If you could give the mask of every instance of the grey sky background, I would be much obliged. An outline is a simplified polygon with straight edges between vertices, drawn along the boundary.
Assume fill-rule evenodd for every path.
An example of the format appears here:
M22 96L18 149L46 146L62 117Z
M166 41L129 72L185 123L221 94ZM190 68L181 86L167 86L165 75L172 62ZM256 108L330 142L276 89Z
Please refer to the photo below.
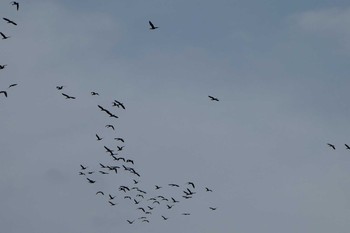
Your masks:
M0 63L9 65L0 72L0 89L5 90L11 83L19 83L17 87L7 89L9 98L0 97L0 146L1 150L0 175L0 230L11 233L24 232L83 232L87 233L119 231L124 232L228 232L248 233L259 232L348 233L350 228L350 152L345 150L344 143L350 143L349 104L350 7L347 1L195 1L78 1L62 1L34 0L21 3L19 13L7 2L1 2L0 15L11 19L18 23L17 27L0 22L0 31L12 38L0 41ZM150 224L128 224L125 220L139 217L133 206L121 200L112 208L105 199L94 194L100 189L122 196L117 189L120 185L131 185L129 176L92 176L99 181L93 186L78 174L81 163L98 171L98 162L107 163L111 160L104 151L103 145L116 145L111 139L117 135L126 139L124 155L135 160L135 169L141 173L140 186L152 193L156 184L196 182L198 194L193 200L182 200L174 211L160 210L152 215ZM120 119L112 120L97 108L98 104L110 109L113 99L119 100L127 106L125 111L114 109ZM78 97L67 101L56 89L56 85L65 85L63 92ZM117 128L114 133L103 126L112 122ZM168 196L180 194L168 189L161 191ZM149 19L160 29L149 31ZM217 96L221 102L210 102L208 95ZM104 137L104 141L96 142L95 133ZM212 188L214 193L204 193L204 186ZM90 96L91 91L99 91L100 97ZM161 219L161 214L170 216L168 222ZM327 147L327 143L335 143L336 150ZM209 211L209 206L217 206L217 211ZM191 216L180 216L185 211L191 212Z

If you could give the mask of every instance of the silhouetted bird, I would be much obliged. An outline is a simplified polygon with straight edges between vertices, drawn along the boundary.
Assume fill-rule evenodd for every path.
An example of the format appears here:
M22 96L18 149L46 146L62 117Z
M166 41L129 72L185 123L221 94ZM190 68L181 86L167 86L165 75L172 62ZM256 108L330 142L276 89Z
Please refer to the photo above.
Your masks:
M95 193L97 194L95 195L100 194L104 195L105 194L101 191L99 191Z
M102 174L109 174L109 173L102 171L98 171Z
M92 171L88 172L88 174L93 174L94 172L95 171Z
M138 201L135 199L134 198L134 202L136 205L140 203L140 201Z
M94 183L97 182L88 178L86 179L90 182L88 183Z
M144 212L146 212L143 207L138 207L140 208L136 208L142 210Z
M346 144L345 143L346 149L349 149L350 151L350 146Z
M8 18L3 18L6 22L12 24L16 26L17 24L11 20L7 19Z
M109 148L105 146L103 147L107 150L105 151L108 152L112 155L114 155L113 152L113 150L109 149Z
M120 151L125 147L123 146L117 146L119 152Z
M154 30L158 28L160 27L154 26L154 24L150 21L149 20L150 30Z
M173 202L174 203L178 203L180 201L175 200L172 196L171 198Z
M134 179L133 178L134 184L138 184L140 182L138 181L137 181Z
M211 96L207 96L213 101L219 101L219 99Z
M156 190L161 188L163 188L157 185L155 185L155 188Z
M120 141L124 143L124 139L120 138L114 138L115 140Z
M8 88L14 87L18 85L19 84L11 84L11 86L10 84Z
M146 222L149 223L149 220L145 219L143 220L142 221L142 222Z
M124 104L116 100L114 100L113 105L113 106L117 106L119 108L120 107L124 109L125 109L125 106L123 105Z
M167 205L167 208L170 209L175 205Z
M126 159L126 163L130 163L134 164L133 160L128 159L127 161Z
M55 87L59 90L62 90L64 86L57 86Z
M335 150L336 149L334 145L329 143L327 143L327 145Z
M187 184L191 185L194 189L195 187L195 186L193 182L187 182Z
M91 92L91 95L100 95L96 92Z
M6 64L4 65L0 65L0 70L5 68L7 65Z
M62 95L66 97L66 99L77 99L75 97L67 95L68 94L61 93Z
M110 206L115 206L116 204L110 201L108 202L112 205Z
M6 39L10 38L10 36L6 36L4 33L0 32L0 34L2 37L2 39Z
M111 200L112 200L117 196L111 196L111 194L109 194L110 201Z
M167 184L170 186L175 187L179 187L179 185L175 184Z
M114 131L115 129L113 125L107 125L104 127L108 128L112 128Z
M7 92L5 91L0 91L0 95L1 93L5 95L6 98L7 96Z
M131 199L129 200L133 199L129 196L124 196L124 199Z
M207 192L212 192L212 190L206 187L205 188Z
M190 213L182 213L182 215L190 215Z
M82 165L80 165L82 170L84 170L88 168L86 167L85 167Z
M104 138L99 137L99 135L97 134L95 135L98 141L102 140Z
M130 224L134 224L133 223L135 220L132 221L128 220L126 221Z
M11 4L15 6L16 6L17 12L19 9L19 3L15 1L12 1Z
M81 172L79 172L79 175L85 175L85 173Z
M218 208L210 207L209 208L209 209L214 210L216 210Z
M168 218L162 215L162 218L165 220L169 219Z

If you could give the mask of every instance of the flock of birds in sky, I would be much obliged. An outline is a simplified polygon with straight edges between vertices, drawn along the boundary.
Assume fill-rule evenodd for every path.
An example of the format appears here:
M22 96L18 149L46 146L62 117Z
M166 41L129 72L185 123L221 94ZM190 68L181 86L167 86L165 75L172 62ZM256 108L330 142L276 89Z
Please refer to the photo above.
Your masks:
M212 188L204 187L197 187L198 185L191 181L185 182L183 184L171 183L161 185L156 184L152 187L142 187L141 173L135 167L135 161L127 156L123 155L125 144L124 138L120 137L113 137L114 145L106 145L102 142L107 139L102 135L95 133L96 140L105 151L106 154L110 157L109 162L97 162L95 169L91 169L90 166L80 164L80 169L78 173L89 184L94 184L99 183L99 179L103 179L103 176L117 176L123 174L123 178L117 190L111 192L104 190L96 190L96 196L106 199L106 204L113 206L118 206L121 202L125 202L131 206L128 210L133 209L136 213L134 218L126 219L127 223L132 224L137 222L148 223L153 219L157 217L165 221L175 214L179 214L185 216L191 215L190 210L186 209L186 203L179 207L179 203L185 202L194 198L201 193L206 195L213 192ZM110 118L115 119L120 118L109 108L126 110L125 104L115 99L108 107L97 105L98 109ZM55 86L67 100L74 100L78 98L69 94L64 90L66 86ZM3 20L7 23L17 27L16 22L4 17ZM12 37L3 32L0 32L3 41ZM116 130L114 124L108 124L104 127L112 131ZM160 28L149 21L150 30L154 30ZM8 90L0 90L0 94L7 98L8 94ZM14 1L10 3L19 11L19 3ZM218 207L210 206L205 207L210 211L215 211ZM217 97L208 96L211 101L219 101ZM5 69L8 64L0 64L0 70ZM99 96L99 92L91 91L92 96ZM15 83L8 86L9 89L19 85ZM175 208L178 211L174 212Z

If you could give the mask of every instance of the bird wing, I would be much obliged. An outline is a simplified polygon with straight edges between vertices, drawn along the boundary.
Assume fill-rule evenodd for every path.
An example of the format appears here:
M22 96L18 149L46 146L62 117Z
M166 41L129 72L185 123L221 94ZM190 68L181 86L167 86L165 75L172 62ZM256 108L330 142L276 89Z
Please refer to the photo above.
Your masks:
M152 28L154 28L154 26L152 22L150 20L149 23Z
M6 98L7 96L7 92L5 91L0 91L1 94L2 92L5 96Z

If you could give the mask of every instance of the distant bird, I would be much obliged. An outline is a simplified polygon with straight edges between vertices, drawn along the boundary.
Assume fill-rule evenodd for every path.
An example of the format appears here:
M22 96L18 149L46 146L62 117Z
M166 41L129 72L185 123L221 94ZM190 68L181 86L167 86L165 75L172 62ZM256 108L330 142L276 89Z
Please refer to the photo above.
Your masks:
M92 90L91 95L100 95L96 92L93 92Z
M6 36L4 33L0 32L0 34L2 37L2 39L6 39L10 38L10 36Z
M111 196L111 194L109 194L110 201L111 200L112 200L117 196Z
M123 146L117 146L119 152L120 151L125 147Z
M149 220L145 219L143 220L142 221L142 222L146 222L149 223Z
M1 93L5 95L6 98L8 96L6 91L0 91L0 95Z
M102 171L98 171L102 174L109 174L109 173Z
M11 86L10 84L8 88L14 87L18 85L19 84L11 84Z
M212 192L212 190L206 187L205 188L207 192Z
M207 96L213 101L219 101L219 99L212 96Z
M92 171L88 172L88 174L93 174L94 172L95 171Z
M129 159L128 160L127 158L126 163L130 163L134 164L133 160Z
M130 224L134 224L133 223L135 220L132 221L128 220L126 221Z
M134 202L136 205L140 203L140 201L138 201L135 199L134 198Z
M167 208L170 209L175 205L167 205Z
M17 12L19 9L19 3L15 1L12 1L11 4L15 6L16 6Z
M336 149L334 145L329 143L327 143L327 145L335 150Z
M154 208L153 206L153 208L149 206L146 206L150 209L148 210L153 210Z
M350 146L346 144L345 143L346 149L349 149L350 151Z
M85 175L85 173L81 172L79 172L79 175Z
M102 140L104 138L99 137L98 133L97 135L96 133L95 135L98 141Z
M112 128L114 131L115 129L113 125L107 125L104 127L108 128Z
M179 187L179 185L175 184L167 184L170 186L175 187Z
M107 150L105 151L108 152L112 155L114 155L113 150L109 149L109 148L105 146L103 147Z
M175 200L172 196L171 198L173 202L174 203L178 203L180 201Z
M209 209L214 210L218 209L215 207L216 208L212 207L209 207Z
M194 189L195 187L195 186L193 182L187 182L187 184L191 185Z
M77 99L75 97L67 95L68 94L62 93L61 94L67 98L65 99Z
M182 213L182 215L190 215L190 213Z
M84 170L88 168L86 167L85 167L82 165L80 165L82 170Z
M152 214L152 213L148 211L146 212L144 213L146 214Z
M0 70L5 68L7 65L6 64L4 65L0 65Z
M108 202L112 205L110 206L115 206L116 204L110 201Z
M125 109L125 106L123 105L124 104L116 100L114 100L113 105L113 106L117 106L119 108L120 107L124 109Z
M124 139L122 138L114 138L115 140L120 141L124 143Z
M136 197L140 197L143 198L145 197L141 194L137 194Z
M144 208L142 207L138 207L140 208L136 208L143 211L144 212L146 212Z
M63 86L56 86L56 89L61 90L65 87Z
M102 168L106 168L106 166L101 163L99 163L101 167Z
M152 202L154 203L152 204L158 203L156 204L160 204L160 202L156 200Z
M182 196L183 198L188 199L192 198L192 196Z
M165 220L169 219L168 218L162 215L162 218Z
M140 182L138 181L137 181L134 179L133 178L134 184L138 184Z
M153 26L155 25L150 21L149 20L150 30L154 30L160 27L157 26Z
M129 196L124 196L124 199L130 199L131 201L131 197Z
M155 188L156 190L161 188L163 188L157 185L155 185Z
M8 18L3 18L6 22L14 25L17 26L17 24L11 20L7 19Z
M104 195L105 194L101 191L99 191L95 193L97 194L95 195L100 194Z
M88 183L94 183L97 182L88 178L86 179L90 182Z

